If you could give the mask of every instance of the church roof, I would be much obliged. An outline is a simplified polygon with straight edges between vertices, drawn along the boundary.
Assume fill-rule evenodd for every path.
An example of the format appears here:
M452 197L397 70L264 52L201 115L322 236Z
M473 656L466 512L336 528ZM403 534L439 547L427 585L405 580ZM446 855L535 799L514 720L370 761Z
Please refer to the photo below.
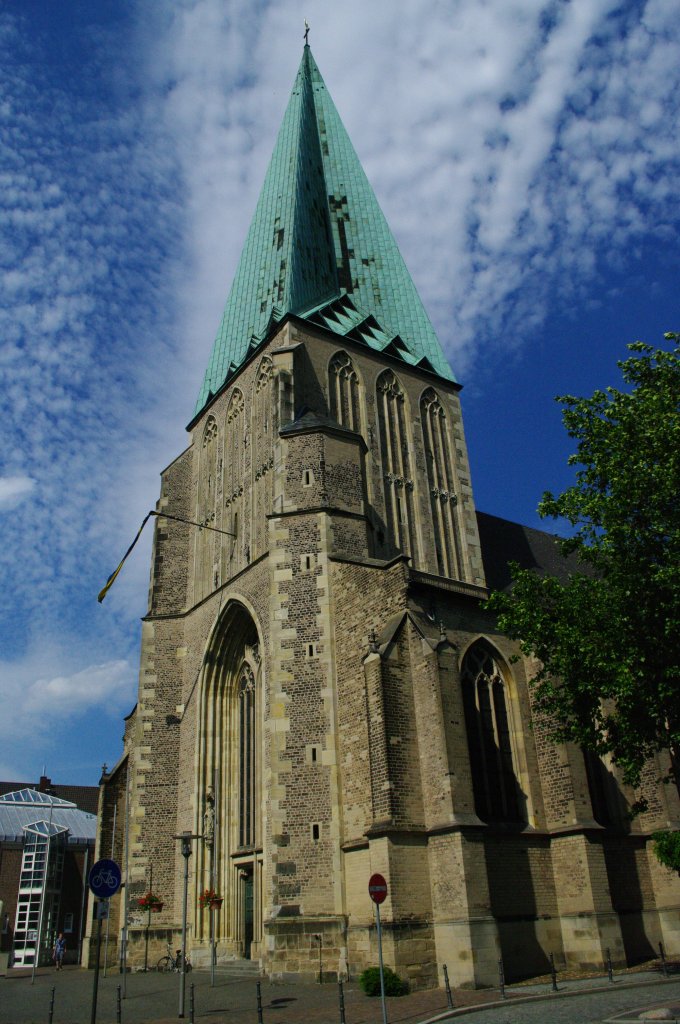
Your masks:
M291 313L435 373L448 380L454 379L435 333L412 280L307 44L306 46L216 338L196 408L196 415L268 335L274 324Z
M509 564L515 562L525 569L531 569L541 575L552 575L565 584L571 572L589 573L589 567L580 561L576 553L564 557L561 552L560 537L542 530L525 526L478 510L476 514L487 585L490 590L510 591L513 587Z

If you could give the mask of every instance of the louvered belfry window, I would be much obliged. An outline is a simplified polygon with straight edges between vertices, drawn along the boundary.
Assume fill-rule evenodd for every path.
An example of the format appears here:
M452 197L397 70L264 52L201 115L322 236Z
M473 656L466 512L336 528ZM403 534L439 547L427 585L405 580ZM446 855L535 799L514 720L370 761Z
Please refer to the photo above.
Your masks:
M457 501L454 489L453 472L446 417L438 396L432 388L427 388L420 401L422 431L428 478L428 485L432 515L438 573L449 578L461 578L460 556L455 516L455 509Z
M377 380L377 401L385 501L386 524L390 538L396 549L415 558L414 514L413 503L414 482L412 477L410 449L405 410L405 397L400 383L392 371L387 369Z
M340 424L359 433L361 429L359 399L359 387L357 375L351 360L345 352L335 354L329 365L329 403L331 416Z

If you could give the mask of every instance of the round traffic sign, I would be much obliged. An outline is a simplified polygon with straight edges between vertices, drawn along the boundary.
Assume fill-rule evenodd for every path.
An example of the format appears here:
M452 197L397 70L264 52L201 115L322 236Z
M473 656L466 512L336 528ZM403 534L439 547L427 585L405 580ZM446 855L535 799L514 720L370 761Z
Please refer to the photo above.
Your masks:
M368 889L369 895L373 902L377 904L383 903L386 898L388 892L386 880L380 873L374 873L369 880Z
M88 884L94 895L102 899L109 898L117 892L121 884L121 870L116 862L109 859L101 859L92 866L88 876Z

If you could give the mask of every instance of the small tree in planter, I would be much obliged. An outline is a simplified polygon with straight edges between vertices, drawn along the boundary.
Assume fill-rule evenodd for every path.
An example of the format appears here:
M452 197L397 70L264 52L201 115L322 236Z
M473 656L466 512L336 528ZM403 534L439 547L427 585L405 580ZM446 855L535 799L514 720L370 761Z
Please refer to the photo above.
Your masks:
M158 912L162 911L164 903L162 899L151 891L149 891L138 899L138 907L144 911Z
M199 894L199 904L203 909L207 908L216 910L221 908L224 899L212 888L206 888Z

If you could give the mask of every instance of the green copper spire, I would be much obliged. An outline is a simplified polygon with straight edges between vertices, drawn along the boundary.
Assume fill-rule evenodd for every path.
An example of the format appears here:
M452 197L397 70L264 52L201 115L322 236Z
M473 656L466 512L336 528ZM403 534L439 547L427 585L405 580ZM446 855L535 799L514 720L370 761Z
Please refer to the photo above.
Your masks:
M413 365L420 364L449 380L454 379L432 326L391 233L309 49L306 44L299 69L223 315L196 408L196 414L267 335L272 323L290 312L380 350L386 350Z

